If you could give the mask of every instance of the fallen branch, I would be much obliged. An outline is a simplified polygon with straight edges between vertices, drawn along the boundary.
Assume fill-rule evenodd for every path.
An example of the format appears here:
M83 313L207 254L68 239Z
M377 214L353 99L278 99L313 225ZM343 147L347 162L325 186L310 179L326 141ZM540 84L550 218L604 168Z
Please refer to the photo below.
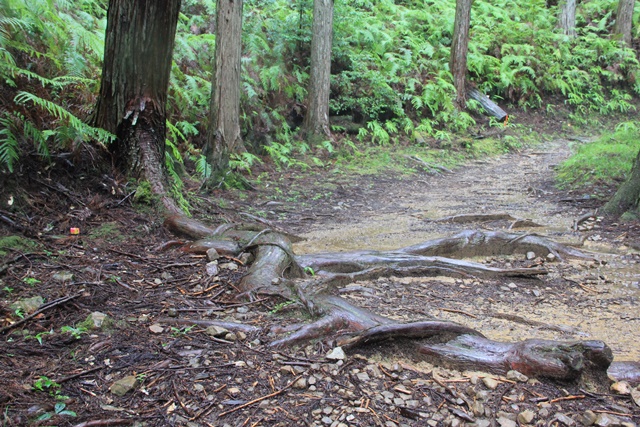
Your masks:
M121 418L117 419L109 419L97 420L87 421L77 424L72 427L86 427L107 426L116 425L131 424L132 419L126 419Z
M281 394L293 386L302 376L302 374L292 380L288 385L281 389L268 395L263 396L236 407L230 410L218 414L219 417L221 417L237 411L241 409L245 408L261 401Z
M8 331L21 325L47 310L67 302L80 296L79 294L75 295L63 297L42 305L36 311L20 320L7 326L3 327L0 331L0 335L4 334Z

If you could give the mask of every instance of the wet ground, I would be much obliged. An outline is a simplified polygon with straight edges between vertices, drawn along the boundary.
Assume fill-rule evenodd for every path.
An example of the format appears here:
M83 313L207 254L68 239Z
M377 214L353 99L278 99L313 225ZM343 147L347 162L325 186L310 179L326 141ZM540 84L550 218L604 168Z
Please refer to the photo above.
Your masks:
M633 425L640 422L640 409L630 393L598 393L571 385L446 370L387 352L349 355L341 361L325 358L330 348L323 342L278 351L269 347L272 326L299 321L302 311L279 298L261 298L252 302L237 301L235 288L245 268L235 259L222 260L218 275L207 274L206 259L173 249L157 250L174 237L161 227L162 220L138 204L131 207L131 189L105 176L96 181L95 172L64 171L55 177L23 176L20 187L3 186L2 201L14 200L13 209L1 209L0 236L26 235L37 244L9 248L0 262L2 333L0 347L0 401L3 425L10 426L250 426L441 426L590 425ZM477 259L495 266L543 264L550 273L540 279L479 280L468 278L385 278L344 288L340 294L361 306L397 320L415 320L430 317L455 320L496 339L513 340L534 337L561 339L602 339L612 347L617 360L640 360L640 321L638 311L640 264L638 249L640 226L636 223L618 224L595 215L574 228L574 222L592 212L601 203L583 195L559 191L553 187L553 167L568 155L568 140L557 140L522 152L474 162L442 175L419 173L409 176L350 176L329 172L272 172L270 184L245 194L217 192L194 203L193 215L213 224L257 217L308 238L295 246L296 253L395 248L469 229L505 229L513 220L458 223L436 221L451 215L505 213L543 225L510 231L538 233L595 252L599 261L556 261L514 255ZM260 327L259 332L230 334L179 323L175 320L230 320ZM14 303L41 296L40 311L16 310ZM100 313L106 314L106 323L96 326ZM69 227L79 227L80 235L69 235Z

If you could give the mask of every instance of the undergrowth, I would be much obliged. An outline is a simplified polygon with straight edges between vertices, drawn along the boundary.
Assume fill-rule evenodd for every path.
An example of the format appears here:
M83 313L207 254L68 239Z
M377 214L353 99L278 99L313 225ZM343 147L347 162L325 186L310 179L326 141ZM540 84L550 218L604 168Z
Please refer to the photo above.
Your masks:
M346 117L357 130L355 134L346 126L332 128L336 138L314 144L304 141L297 131L304 115L309 72L313 1L247 0L244 7L241 107L242 134L248 152L232 158L231 166L236 173L247 174L264 159L270 159L279 168L324 166L343 155L357 164L380 147L383 163L386 146L399 145L419 152L425 141L436 141L440 149L456 151L458 145L471 154L491 153L494 149L471 139L478 128L479 105L470 101L468 111L458 111L453 104L455 92L448 66L456 0L396 2L391 0L335 2L330 114ZM469 81L507 109L541 110L553 113L556 103L568 107L573 123L583 123L595 115L609 115L634 111L633 98L640 93L639 64L634 51L612 36L617 0L596 0L578 3L576 38L568 38L557 27L558 8L542 0L524 2L476 0L473 5L468 59ZM0 170L12 174L23 155L45 160L58 151L76 152L86 144L108 145L114 136L87 125L98 94L106 24L107 0L0 0ZM177 31L167 107L167 169L172 182L171 192L186 209L183 181L192 173L202 180L210 172L201 153L207 131L214 45L215 0L183 0ZM521 142L505 138L495 150L517 149Z
M625 180L632 167L632 163L640 149L640 127L636 121L622 122L614 131L606 133L593 142L577 145L575 149L575 153L558 168L557 181L559 187L565 189L588 189L592 187L608 186L616 182L620 183Z

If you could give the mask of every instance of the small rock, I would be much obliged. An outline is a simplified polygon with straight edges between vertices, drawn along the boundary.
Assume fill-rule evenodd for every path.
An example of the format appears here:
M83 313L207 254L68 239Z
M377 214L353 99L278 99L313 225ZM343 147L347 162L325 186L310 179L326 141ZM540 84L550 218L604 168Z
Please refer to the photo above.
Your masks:
M360 372L356 374L356 376L360 381L365 382L370 381L370 379L369 375L365 372Z
M231 341L237 341L238 338L236 334L232 332L228 332L224 337L226 340Z
M344 360L346 359L346 355L344 351L341 347L334 347L325 357L330 360Z
M523 424L530 424L533 420L535 417L535 413L531 410L526 410L518 414L517 419L518 423Z
M331 425L333 423L333 419L329 417L325 416L326 417L322 417L321 422L326 425Z
M21 299L11 305L11 310L15 311L19 309L26 314L30 314L36 311L44 302L44 298L41 296L33 296L35 297Z
M475 423L473 424L471 424L471 426L478 427L488 427L492 424L491 423L488 419L477 419Z
M541 295L541 291L537 289L535 289L532 291L535 297L540 297Z
M622 395L629 395L631 392L631 388L630 386L627 382L623 381L619 381L621 382L616 382L611 385L610 388L614 393Z
M92 312L88 317L88 321L90 319L91 322L94 328L98 329L102 327L107 318L106 314L101 312L95 311L96 312Z
M74 277L73 273L65 271L61 272L60 272L53 274L52 279L58 282L63 283L72 281Z
M232 262L228 262L230 263L224 263L219 265L220 269L224 269L232 271L234 271L238 270L238 265Z
M517 285L514 283L512 282L507 285L509 287L507 288L513 289L517 288Z
M631 391L631 396L633 400L637 406L640 406L640 387L637 387Z
M253 256L251 253L247 252L244 252L239 256L239 260L245 265L249 264L252 260Z
M206 255L208 260L211 261L215 261L219 259L221 257L220 256L218 252L215 248L211 248L207 250Z
M527 260L532 260L536 258L536 256L535 252L531 251L528 251L526 255Z
M205 329L205 333L212 336L217 337L221 337L226 335L226 334L230 332L226 329L222 327L211 325L213 326L209 326Z
M217 261L213 261L206 264L206 273L210 276L214 276L219 274L219 267L217 263Z
M523 382L523 383L527 382L529 378L525 375L515 370L510 370L507 374L507 379L513 380L514 381Z
M119 396L123 396L130 391L135 387L137 381L135 376L127 376L115 382L111 385L109 389L112 394Z
M555 415L555 419L566 426L570 427L574 425L575 425L575 421L570 417L562 413L558 413Z
M178 313L176 309L174 308L169 308L167 311L167 315L170 317L177 317Z
M240 394L241 390L239 388L235 387L231 387L227 389L227 393L232 396L236 396L236 395Z
M302 389L306 389L307 387L307 382L306 378L302 377L301 376L292 386L293 388Z
M579 422L583 425L586 426L590 426L594 424L597 418L597 414L590 410L588 410L578 417Z
M155 334L159 334L163 332L164 330L164 329L161 325L156 323L157 324L154 324L149 327L150 332L154 333Z
M517 427L517 425L515 421L507 418L505 417L499 417L497 420L498 424L502 427Z
M499 383L497 380L491 377L484 377L482 380L485 386L491 390L495 390L498 387Z
M612 427L621 426L621 420L617 417L613 415L604 413L599 413L594 423L597 427Z
M246 333L242 332L243 331L238 331L237 333L236 331L237 339L242 341L246 339L247 337Z
M547 258L547 260L551 262L555 261L556 257L556 255L552 253L549 253L546 258Z

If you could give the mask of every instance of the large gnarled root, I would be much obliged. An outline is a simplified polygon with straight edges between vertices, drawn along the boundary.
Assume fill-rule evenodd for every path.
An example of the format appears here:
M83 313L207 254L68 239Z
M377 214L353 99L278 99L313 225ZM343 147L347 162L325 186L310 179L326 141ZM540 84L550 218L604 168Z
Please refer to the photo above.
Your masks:
M612 358L610 349L601 341L563 342L532 340L515 343L502 343L489 340L476 331L457 323L433 320L401 324L358 307L333 294L338 286L343 286L357 280L373 279L385 276L424 276L436 274L451 274L473 276L498 276L511 275L530 276L546 273L543 268L499 269L477 263L448 258L442 256L464 257L500 255L533 251L541 255L553 254L560 259L567 257L591 259L589 255L538 236L493 232L466 231L449 238L438 239L388 252L365 251L346 253L295 256L291 249L291 241L286 235L265 227L225 225L214 230L189 219L173 217L167 220L167 227L174 232L201 240L190 245L190 250L205 252L210 246L231 252L252 250L257 257L240 284L242 292L251 294L260 292L277 293L288 298L297 298L316 321L286 329L290 334L273 342L274 346L290 345L319 338L329 338L337 344L352 347L388 340L413 340L416 344L416 352L432 361L462 369L482 370L502 374L514 368L528 375L575 381L589 379L604 384ZM625 365L615 372L632 379L637 372L637 367ZM309 271L314 277L307 276L303 269Z

